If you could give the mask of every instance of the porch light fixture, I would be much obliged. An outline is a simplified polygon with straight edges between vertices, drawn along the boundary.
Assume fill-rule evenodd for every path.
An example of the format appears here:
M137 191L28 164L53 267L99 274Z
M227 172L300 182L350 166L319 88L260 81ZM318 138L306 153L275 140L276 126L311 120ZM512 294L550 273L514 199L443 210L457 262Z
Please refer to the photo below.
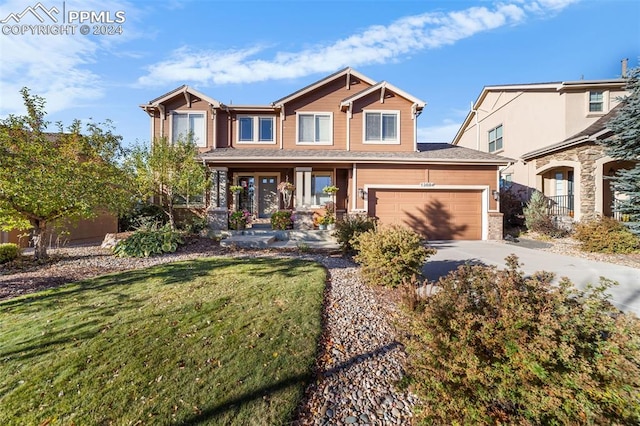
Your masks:
M366 198L365 197L365 192L363 188L358 188L358 196L362 199Z
M493 190L492 193L493 199L496 201L500 200L499 199L499 195L500 197L499 191L495 190Z

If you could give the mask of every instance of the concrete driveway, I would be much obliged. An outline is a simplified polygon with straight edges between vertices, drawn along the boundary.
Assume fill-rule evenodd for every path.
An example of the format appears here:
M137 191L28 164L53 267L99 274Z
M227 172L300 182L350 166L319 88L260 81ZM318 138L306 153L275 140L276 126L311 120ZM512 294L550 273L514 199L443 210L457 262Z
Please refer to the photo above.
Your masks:
M425 277L431 280L435 280L467 262L479 263L497 266L502 269L505 265L505 258L512 253L517 255L524 271L528 275L541 270L556 273L556 279L567 276L578 288L583 289L589 283L597 284L601 276L616 281L620 284L609 289L612 303L622 310L640 315L640 269L628 267L542 251L504 242L488 241L436 241L429 243L438 250L437 254L429 259L424 268Z

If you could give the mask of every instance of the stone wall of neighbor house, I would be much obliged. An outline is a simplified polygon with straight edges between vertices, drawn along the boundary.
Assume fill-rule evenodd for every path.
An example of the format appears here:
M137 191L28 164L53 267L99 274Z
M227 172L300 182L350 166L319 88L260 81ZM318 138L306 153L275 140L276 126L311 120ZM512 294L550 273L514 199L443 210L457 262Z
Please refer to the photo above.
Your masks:
M581 201L580 202L581 219L594 219L596 215L596 161L605 156L604 151L604 147L592 143L577 146L558 152L552 153L540 158L536 159L535 167L538 169L548 164L553 160L562 161L577 161L581 163L581 170L579 184Z
M503 213L499 212L488 212L488 240L503 240Z

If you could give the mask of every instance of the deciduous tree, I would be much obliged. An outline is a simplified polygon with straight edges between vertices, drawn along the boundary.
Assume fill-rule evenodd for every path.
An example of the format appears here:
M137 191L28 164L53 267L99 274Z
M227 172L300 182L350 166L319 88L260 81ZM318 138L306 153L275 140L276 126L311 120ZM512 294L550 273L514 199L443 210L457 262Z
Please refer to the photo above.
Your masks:
M171 228L175 230L175 203L178 198L182 198L188 205L203 195L208 185L204 166L195 160L198 152L192 138L188 136L181 138L173 143L164 137L154 140L151 146L139 145L134 148L128 157L127 164L135 176L139 195L143 198L154 196L154 201L160 205L168 217Z
M66 130L59 124L57 133L46 133L45 99L33 94L25 87L21 91L27 111L27 115L12 115L0 121L0 229L6 230L19 229L32 229L36 260L47 259L45 237L55 222L63 219L72 221L95 216L102 209L117 211L130 202L130 189L127 184L129 180L119 164L122 155L121 136L114 134L111 123L90 123L85 126L76 119Z

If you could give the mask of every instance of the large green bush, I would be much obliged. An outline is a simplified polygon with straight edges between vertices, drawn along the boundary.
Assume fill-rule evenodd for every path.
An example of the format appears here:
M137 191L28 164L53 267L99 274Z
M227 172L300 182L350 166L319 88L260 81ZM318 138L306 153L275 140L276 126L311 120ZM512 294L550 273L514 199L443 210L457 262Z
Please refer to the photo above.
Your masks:
M390 226L364 232L356 236L351 242L358 253L353 259L361 265L361 274L366 281L371 284L395 287L399 285L406 279L414 275L421 276L422 267L429 256L433 255L436 251L425 246L425 242L419 234L407 228L400 226Z
M603 217L597 220L582 222L576 226L574 237L581 242L581 250L592 252L615 253L631 253L640 249L640 239L631 232L626 226L612 218Z
M21 254L21 250L19 246L13 243L4 243L0 245L0 264L12 261L16 259Z
M344 252L350 252L354 250L352 242L353 238L364 232L375 229L375 219L364 215L349 215L336 223L336 228L333 235L334 236Z
M563 280L557 285L551 285L552 274L542 272L526 279L519 269L516 256L510 256L506 270L483 266L463 266L438 282L440 290L428 299L423 311L413 317L407 349L409 354L408 382L423 402L416 415L420 424L511 425L547 425L640 424L640 321L633 315L623 314L609 303L605 291L612 284L604 280L599 286L583 292L574 289L569 281Z
M114 255L121 257L147 257L167 253L171 253L176 251L179 244L183 243L180 233L171 230L168 224L160 228L142 228L136 231L127 238L118 242L113 250Z

